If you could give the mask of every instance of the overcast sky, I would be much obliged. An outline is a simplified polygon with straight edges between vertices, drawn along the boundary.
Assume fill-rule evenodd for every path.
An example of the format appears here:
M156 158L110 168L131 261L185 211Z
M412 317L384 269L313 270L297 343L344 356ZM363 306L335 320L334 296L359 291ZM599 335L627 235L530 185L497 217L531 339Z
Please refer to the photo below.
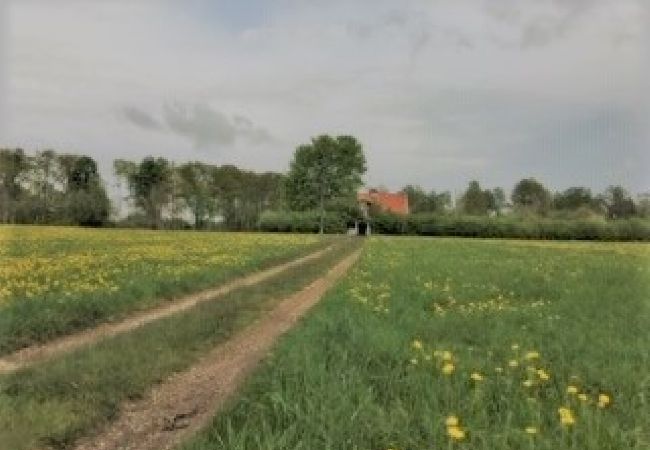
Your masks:
M220 164L229 163L256 170L286 171L294 147L320 133L353 134L363 142L369 164L367 183L395 189L412 182L430 189L461 190L470 179L509 189L518 179L532 175L556 190L583 184L597 190L618 182L637 192L650 190L650 83L650 14L647 0L250 0L69 0L0 0L0 146L80 152L95 156L108 175L113 158L137 158L158 154L178 161L199 160Z

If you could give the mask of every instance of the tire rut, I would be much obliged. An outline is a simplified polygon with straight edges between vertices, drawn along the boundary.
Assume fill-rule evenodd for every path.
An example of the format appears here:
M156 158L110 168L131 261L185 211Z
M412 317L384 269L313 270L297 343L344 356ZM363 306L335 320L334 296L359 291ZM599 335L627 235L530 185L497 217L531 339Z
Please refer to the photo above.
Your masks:
M187 437L203 428L236 392L250 374L267 354L277 339L291 328L343 276L359 257L361 250L357 250L339 262L324 275L296 293L284 299L272 310L254 323L238 333L228 341L209 352L196 364L186 371L174 375L156 387L144 399L123 405L118 418L97 436L81 440L74 449L79 450L168 450L177 446Z

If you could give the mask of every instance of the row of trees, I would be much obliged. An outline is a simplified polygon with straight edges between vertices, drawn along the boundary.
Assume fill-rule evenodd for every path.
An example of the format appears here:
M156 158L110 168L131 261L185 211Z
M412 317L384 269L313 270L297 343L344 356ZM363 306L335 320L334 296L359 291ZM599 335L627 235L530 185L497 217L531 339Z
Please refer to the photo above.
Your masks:
M40 152L33 156L28 155L21 149L0 149L0 220L4 223L59 223L63 224L100 225L107 221L110 211L110 203L94 160L86 156L59 154L51 150Z
M482 189L478 181L471 181L468 187L457 200L454 207L450 192L438 193L434 191L427 193L421 187L409 185L402 190L408 194L411 213L438 213L442 214L451 212L475 216L502 215L507 212L515 212L526 215L545 217L576 218L588 218L594 216L601 216L613 219L636 217L650 217L650 197L640 195L636 202L622 186L611 186L602 193L594 195L588 187L572 187L560 192L553 193L541 183L533 178L526 178L518 182L511 193L509 201L504 190L498 187L493 189Z
M253 172L241 170L231 165L218 166L197 162L190 162L177 166L162 158L146 157L140 163L118 159L114 163L115 174L128 186L130 199L138 212L130 217L132 222L160 229L166 221L176 225L184 223L189 213L194 228L201 229L219 224L228 228L239 230L256 228L260 214L267 209L277 209L283 206L284 175L270 172L260 174Z
M132 212L120 224L155 228L187 226L189 221L197 229L218 225L233 229L256 229L261 212L267 209L284 209L285 176L275 173L256 173L242 170L232 165L217 166L196 162L177 165L163 158L148 157L138 162L123 160L114 160L114 171L121 184L128 188L126 199ZM66 224L100 226L108 224L111 214L120 215L112 206L95 162L90 156L62 154L49 150L27 155L22 149L0 149L0 223Z
M119 224L159 228L189 226L200 229L218 226L238 230L258 228L261 214L265 211L284 211L307 212L318 217L320 231L324 229L325 218L333 215L351 219L359 216L356 195L367 167L362 145L354 137L321 135L295 150L288 174L248 172L231 165L218 166L197 162L190 162L178 165L163 158L147 157L140 161L115 160L113 170L121 186L126 186L129 194L125 196L131 214ZM110 201L94 160L90 156L62 154L49 150L30 155L19 149L0 149L0 221L4 223L55 223L99 226L108 223L112 212ZM419 186L408 185L403 190L408 194L411 212L415 214L425 213L482 216L492 215L499 216L511 211L531 216L573 218L586 218L597 215L609 218L650 217L650 197L640 197L636 202L626 190L619 186L612 186L603 193L595 195L586 187L573 187L561 192L553 193L535 179L527 178L517 183L509 197L502 188L483 189L477 181L472 181L462 195L454 200L449 192L427 192Z

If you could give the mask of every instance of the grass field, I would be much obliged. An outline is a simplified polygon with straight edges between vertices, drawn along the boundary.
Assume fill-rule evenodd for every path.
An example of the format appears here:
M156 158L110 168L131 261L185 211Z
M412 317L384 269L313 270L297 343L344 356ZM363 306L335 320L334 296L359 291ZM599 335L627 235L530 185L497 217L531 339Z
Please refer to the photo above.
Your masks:
M53 227L0 226L0 355L18 348L119 317L131 311L148 308L174 296L219 284L238 275L297 257L323 245L323 241L315 236L300 235L170 232L123 230L101 230Z
M238 400L203 433L182 450L245 450L253 448L319 450L543 449L617 450L650 448L650 246L641 244L590 243L406 238L374 238L368 242L361 262L298 328L283 339L275 352L250 382Z
M155 385L173 373L185 369L212 348L225 340L273 307L278 301L303 287L320 276L345 255L355 249L357 244L339 243L334 251L326 252L321 258L305 263L300 270L283 272L257 285L238 289L214 302L207 302L180 314L148 324L129 333L105 340L98 344L37 365L10 375L0 376L0 450L31 450L44 447L59 449L69 448L79 437L88 434L116 416L122 402L139 398Z

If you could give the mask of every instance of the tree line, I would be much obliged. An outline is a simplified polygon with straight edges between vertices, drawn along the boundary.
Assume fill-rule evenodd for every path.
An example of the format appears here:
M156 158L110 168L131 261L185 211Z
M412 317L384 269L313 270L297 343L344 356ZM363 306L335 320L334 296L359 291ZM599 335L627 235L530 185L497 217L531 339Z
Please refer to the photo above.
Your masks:
M29 154L21 149L0 149L0 223L63 224L94 226L114 225L159 228L178 228L252 230L259 229L262 214L272 212L277 220L284 215L299 220L300 214L316 219L318 229L325 230L325 221L335 218L341 223L360 217L356 196L367 168L363 147L355 137L321 135L296 149L287 174L270 172L260 173L243 170L232 165L219 166L195 161L177 164L164 158L147 157L139 161L119 159L114 161L113 170L120 186L127 189L122 199L128 204L129 215L121 216L116 205L112 205L95 160L88 155L72 155L48 150ZM604 193L595 194L587 187L574 187L554 193L532 177L517 182L509 197L502 188L485 189L476 181L471 181L463 194L454 199L449 191L426 191L419 186L407 185L402 190L408 194L411 213L466 216L513 216L573 219L650 217L650 198L646 195L634 199L622 186L611 186Z
M274 172L259 173L243 170L231 165L216 166L199 162L189 162L177 165L164 158L146 157L140 161L114 160L113 170L121 186L126 186L128 193L125 199L130 209L128 216L120 218L116 206L112 205L104 182L99 173L96 161L90 156L63 154L48 150L29 155L21 149L0 149L0 223L102 226L110 225L161 228L188 228L205 229L219 226L235 230L256 229L262 210L283 208L285 176Z
M589 188L577 186L553 193L535 178L523 178L514 187L508 200L503 188L482 189L478 181L471 181L466 189L453 205L451 193L447 192L426 192L419 186L408 185L402 190L408 194L411 213L435 213L444 214L453 213L472 216L501 216L505 214L515 214L532 217L571 219L587 219L597 217L612 219L626 219L634 217L650 218L650 195L639 195L636 201L624 187L617 185L608 187L604 192L595 195Z

